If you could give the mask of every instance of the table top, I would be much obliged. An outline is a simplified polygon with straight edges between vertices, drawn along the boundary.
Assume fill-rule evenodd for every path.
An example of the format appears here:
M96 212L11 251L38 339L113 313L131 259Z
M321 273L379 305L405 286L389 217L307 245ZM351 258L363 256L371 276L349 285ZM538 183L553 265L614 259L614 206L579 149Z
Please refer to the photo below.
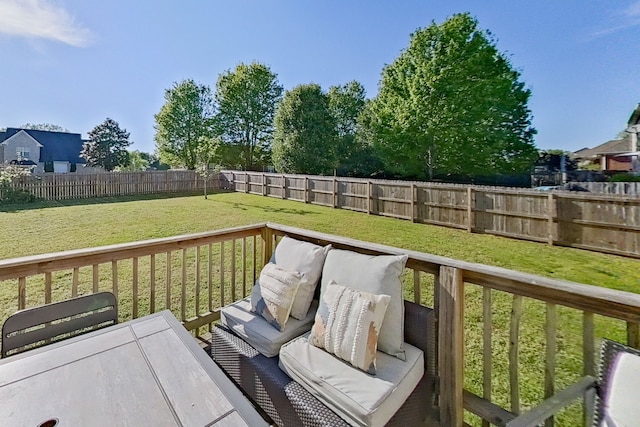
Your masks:
M58 419L58 426L125 426L142 425L165 426L241 426L268 425L251 404L201 348L169 310L154 314L0 360L0 418L2 425L37 426L50 419Z

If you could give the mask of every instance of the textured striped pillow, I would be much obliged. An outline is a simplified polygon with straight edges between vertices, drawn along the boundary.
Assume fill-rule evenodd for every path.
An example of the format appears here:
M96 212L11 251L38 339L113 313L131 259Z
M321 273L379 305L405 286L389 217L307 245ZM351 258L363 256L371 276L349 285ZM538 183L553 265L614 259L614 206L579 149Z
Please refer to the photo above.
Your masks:
M251 311L259 314L279 331L283 331L290 313L297 291L304 277L303 273L288 271L272 263L268 263L261 272L257 285L255 286L251 296Z
M360 291L339 285L332 280L323 293L309 339L310 344L321 348L356 367L374 376L376 372L376 356L378 336L390 298L388 295L375 295L364 291Z

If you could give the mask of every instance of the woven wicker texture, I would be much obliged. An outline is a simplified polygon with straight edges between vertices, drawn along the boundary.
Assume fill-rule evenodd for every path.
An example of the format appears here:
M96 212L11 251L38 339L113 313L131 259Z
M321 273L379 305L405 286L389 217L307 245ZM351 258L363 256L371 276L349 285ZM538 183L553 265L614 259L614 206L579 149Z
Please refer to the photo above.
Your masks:
M301 386L278 368L278 357L267 358L223 326L216 326L212 331L211 356L248 396L267 413L278 426L344 426L349 425ZM405 301L405 341L421 349L425 354L425 375L404 404L389 422L388 426L399 426L406 427L420 424L425 420L437 420L438 412L435 403L435 323L432 309Z

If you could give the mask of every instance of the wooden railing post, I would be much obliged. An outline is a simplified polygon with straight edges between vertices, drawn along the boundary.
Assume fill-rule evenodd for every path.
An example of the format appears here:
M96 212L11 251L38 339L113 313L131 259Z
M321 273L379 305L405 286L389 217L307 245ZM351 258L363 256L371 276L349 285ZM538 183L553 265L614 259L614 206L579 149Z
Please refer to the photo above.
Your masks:
M262 242L262 249L263 265L269 263L272 254L273 248L273 234L271 229L265 226L262 230L261 234Z
M520 414L520 395L519 372L519 341L520 323L522 315L522 296L513 294L513 296L510 320L509 364L510 402L512 414Z
M627 322L627 345L636 349L640 349L640 324L637 323Z
M463 412L464 404L463 400L464 360L464 324L463 320L464 296L464 287L462 271L458 268L443 266L440 270L438 288L439 300L438 321L438 367L440 386L440 422L442 426L462 427L464 419Z

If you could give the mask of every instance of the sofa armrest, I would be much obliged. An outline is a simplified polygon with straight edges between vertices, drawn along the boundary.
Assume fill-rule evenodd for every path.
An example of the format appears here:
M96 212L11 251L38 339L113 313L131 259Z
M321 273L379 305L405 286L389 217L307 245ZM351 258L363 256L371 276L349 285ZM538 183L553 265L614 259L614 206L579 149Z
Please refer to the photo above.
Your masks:
M410 399L414 399L417 405L421 405L428 423L435 423L439 418L439 411L437 405L437 392L438 380L436 367L437 355L436 351L437 347L436 322L435 314L434 310L428 307L405 300L404 305L405 309L404 338L406 342L422 350L424 354L424 362L425 372L422 379ZM401 425L400 421L399 423L390 423L396 425Z

